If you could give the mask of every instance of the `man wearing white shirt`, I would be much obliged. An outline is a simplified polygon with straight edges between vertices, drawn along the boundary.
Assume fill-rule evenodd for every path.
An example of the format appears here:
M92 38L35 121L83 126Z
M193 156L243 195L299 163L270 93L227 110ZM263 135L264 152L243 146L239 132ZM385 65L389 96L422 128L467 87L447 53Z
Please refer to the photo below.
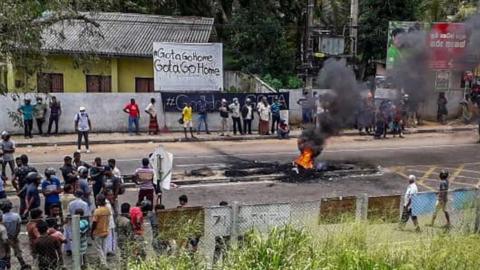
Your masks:
M419 232L421 231L419 226L417 217L413 215L412 214L412 203L413 197L417 192L418 194L418 189L416 183L416 176L410 174L409 179L409 184L405 193L404 198L404 206L402 214L402 216L400 224L400 229L403 229L410 218L412 219L412 221L416 228L416 231Z

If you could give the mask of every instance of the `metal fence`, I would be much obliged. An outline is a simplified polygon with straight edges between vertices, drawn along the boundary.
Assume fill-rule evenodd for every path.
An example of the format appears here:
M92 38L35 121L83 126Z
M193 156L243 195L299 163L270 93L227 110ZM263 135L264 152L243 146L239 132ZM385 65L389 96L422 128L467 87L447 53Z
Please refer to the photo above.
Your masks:
M148 223L144 225L151 232L146 232L144 240L151 246L146 249L154 250L159 247L153 246L155 232L178 228L180 219L180 223L185 224L185 216L190 221L196 219L200 222L200 231L195 233L199 238L198 251L206 258L210 265L220 257L228 244L234 244L245 234L253 229L257 231L267 233L272 227L287 225L298 227L325 226L353 221L362 221L388 223L395 223L399 222L404 204L402 195L394 195L369 197L365 196L327 198L316 201L287 203L263 204L242 204L234 203L228 206L198 207L187 210L183 209L174 209L158 211L155 218L162 223L158 224L152 228ZM451 215L453 230L476 229L480 215L477 201L480 197L478 189L463 189L448 192L447 210ZM423 192L415 195L413 199L413 214L418 216L420 221L424 225L428 223L436 209L437 197L436 192ZM81 238L78 229L78 219L73 219L72 229L73 233L73 248L80 246L76 242ZM73 269L77 269L80 259L73 258ZM439 211L437 223L444 222L443 215ZM79 253L74 251L74 257ZM157 251L150 254L158 254Z

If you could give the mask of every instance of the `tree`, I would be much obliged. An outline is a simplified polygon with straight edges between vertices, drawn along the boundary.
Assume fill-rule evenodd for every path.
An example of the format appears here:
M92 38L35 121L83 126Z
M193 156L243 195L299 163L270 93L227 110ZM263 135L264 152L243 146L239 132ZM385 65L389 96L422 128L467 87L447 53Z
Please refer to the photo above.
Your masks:
M31 75L40 67L46 64L45 55L41 50L42 44L42 32L50 26L60 21L75 20L84 20L86 29L94 30L99 24L77 10L84 10L88 11L101 10L108 8L109 4L109 0L84 0L80 1L74 0L25 0L21 1L13 0L2 0L0 7L0 59L4 61L11 60L17 69L22 70L25 76ZM60 32L54 34L63 35ZM0 89L4 92L6 89Z
M229 28L230 33L227 45L236 61L243 71L263 75L270 74L276 78L291 74L295 69L295 47L292 48L287 41L286 32L281 22L275 13L276 11L263 1L250 1L234 15L232 22Z

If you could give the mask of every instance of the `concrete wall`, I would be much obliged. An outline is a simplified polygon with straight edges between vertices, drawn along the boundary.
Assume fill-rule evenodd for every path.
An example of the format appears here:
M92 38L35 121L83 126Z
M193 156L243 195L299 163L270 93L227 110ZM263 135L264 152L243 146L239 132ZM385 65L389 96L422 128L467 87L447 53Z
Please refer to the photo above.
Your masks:
M161 98L160 93L91 93L87 94L75 93L63 93L55 95L62 105L62 114L59 125L59 131L63 133L69 133L74 132L74 126L73 119L80 106L85 106L91 118L94 132L118 132L127 131L128 123L128 115L122 111L123 107L129 102L130 98L135 98L142 112L140 124L142 130L147 131L149 118L143 111L152 97L157 99L158 120L161 128L165 126L172 130L183 130L183 127L177 122L180 117L180 113L169 113L163 114L161 106ZM23 99L28 96L34 101L36 96L41 96L48 99L49 97L42 94L35 94L31 93L27 94L9 94L6 96L0 96L0 106L3 112L0 118L0 130L7 130L13 133L21 134L24 130L20 127L14 127L14 121L9 116L9 112L15 112L20 105L23 104ZM221 128L219 113L210 113L208 116L209 128L212 130L220 130ZM258 127L258 119L255 120L251 127L256 130ZM194 115L194 124L199 123L196 120L197 115ZM229 121L230 131L232 127ZM37 130L34 124L34 131Z
M237 92L250 92L261 93L276 92L274 89L261 80L258 76L252 75L237 71L224 71L224 87L225 91L235 90Z

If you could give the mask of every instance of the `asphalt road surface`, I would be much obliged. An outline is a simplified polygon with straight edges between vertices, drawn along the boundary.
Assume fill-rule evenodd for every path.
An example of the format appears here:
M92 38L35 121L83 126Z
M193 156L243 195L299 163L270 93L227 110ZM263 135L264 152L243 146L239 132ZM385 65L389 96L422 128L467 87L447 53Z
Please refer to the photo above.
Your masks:
M168 207L175 207L178 195L185 194L189 195L191 205L215 205L223 200L231 202L252 203L319 200L326 197L365 194L375 195L388 194L400 194L405 190L407 174L415 174L418 178L421 191L435 189L438 185L437 179L440 168L448 168L451 172L452 188L471 187L476 186L480 179L480 145L476 144L477 136L476 132L459 132L455 133L418 134L408 136L404 139L394 138L382 140L374 140L370 137L351 136L331 138L319 159L329 161L359 161L381 166L386 172L380 176L360 177L336 179L311 183L291 183L269 182L205 184L186 186L165 193L164 204ZM213 142L168 143L161 145L174 154L174 170L179 172L196 168L235 164L246 160L290 162L298 155L295 138L290 140L266 140L229 142L225 141ZM83 154L83 160L89 162L98 156L105 160L115 157L123 174L130 174L139 166L141 158L146 156L154 150L157 144L123 144L95 145L91 154ZM71 147L36 147L32 148L19 148L16 154L28 154L33 165L42 170L47 167L59 168L65 155L71 155L75 149ZM134 202L136 198L136 189L130 189L120 200Z

